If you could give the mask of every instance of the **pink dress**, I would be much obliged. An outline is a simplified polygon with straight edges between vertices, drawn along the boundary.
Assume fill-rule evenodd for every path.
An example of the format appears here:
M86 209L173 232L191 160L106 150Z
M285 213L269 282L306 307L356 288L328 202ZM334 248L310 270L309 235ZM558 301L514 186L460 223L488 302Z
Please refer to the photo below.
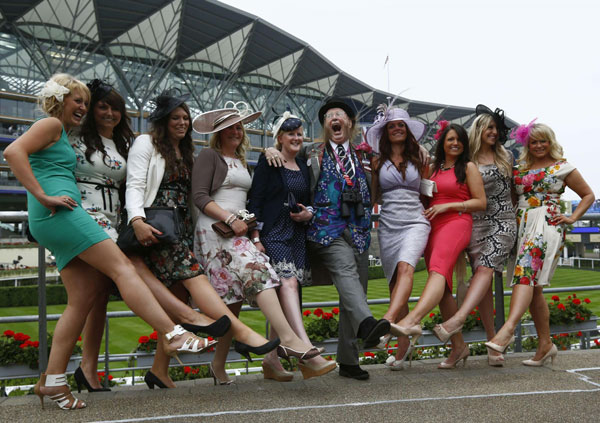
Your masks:
M472 217L470 213L463 213L452 210L438 215L431 221L431 230L427 246L425 250L425 259L429 273L434 271L444 276L451 292L452 290L452 275L454 266L461 251L465 250L469 244L472 230ZM446 170L440 170L429 179L436 182L438 192L434 194L429 206L454 202L468 201L471 197L467 184L458 184L453 168Z

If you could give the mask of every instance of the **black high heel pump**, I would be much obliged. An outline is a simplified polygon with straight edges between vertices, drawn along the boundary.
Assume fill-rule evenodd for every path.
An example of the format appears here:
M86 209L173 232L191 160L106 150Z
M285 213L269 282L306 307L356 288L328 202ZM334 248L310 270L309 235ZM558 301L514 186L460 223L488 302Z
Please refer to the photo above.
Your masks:
M82 367L78 367L74 373L74 378L76 382L79 394L81 392L82 384L86 388L88 392L107 392L112 390L106 387L96 388L91 387L84 374L81 368Z
M234 343L234 350L244 357L249 361L252 362L252 357L251 359L250 353L261 355L265 354L271 351L277 347L280 343L279 337L277 338L257 347L254 347L236 340Z
M154 389L155 385L159 387L161 389L168 389L168 388L155 374L150 371L148 371L145 376L144 380L147 385L149 389Z
M206 326L197 325L186 323L182 323L181 326L186 330L195 334L202 333L208 334L213 337L221 337L225 335L229 329L231 325L231 321L228 316L224 315L211 324Z

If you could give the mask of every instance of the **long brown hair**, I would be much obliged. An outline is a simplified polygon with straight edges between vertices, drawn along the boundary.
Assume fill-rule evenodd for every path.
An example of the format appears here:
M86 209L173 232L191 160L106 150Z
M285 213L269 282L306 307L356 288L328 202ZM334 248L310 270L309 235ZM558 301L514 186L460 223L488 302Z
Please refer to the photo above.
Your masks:
M409 162L413 164L417 169L420 176L422 176L423 164L420 152L420 147L411 131L406 123L405 124L407 135L404 145L404 150L401 155L404 163ZM384 163L391 158L392 150L391 143L390 143L386 124L381 136L379 144L380 154L378 165L376 171L378 175ZM406 176L406 167L402 167L398 169L402 174L404 179Z
M117 151L127 160L129 148L134 137L131 127L131 120L126 111L125 102L122 96L112 88L107 95L99 100L92 97L92 101L89 107L89 112L81 126L80 133L81 138L86 147L85 156L87 161L91 163L91 155L96 151L100 151L105 162L107 154L105 147L99 134L94 116L94 108L101 100L120 112L121 116L120 122L116 125L113 131L113 138Z
M463 145L463 151L457 159L454 166L454 171L457 181L463 185L466 181L466 170L470 155L469 150L469 139L466 130L461 125L450 123L441 134L437 142L435 149L435 159L433 163L432 175L440 171L445 160L444 143L448 134L452 129L458 134L458 141Z
M153 122L149 133L152 139L153 145L165 160L166 164L166 171L172 172L177 170L177 159L175 150L168 137L168 124L171 114L177 109L176 107L172 112L158 120ZM191 135L192 131L192 127L191 116L189 108L184 102L178 108L182 108L187 114L189 119L189 125L185 135L179 142L179 147L184 166L191 172L194 158L194 147Z

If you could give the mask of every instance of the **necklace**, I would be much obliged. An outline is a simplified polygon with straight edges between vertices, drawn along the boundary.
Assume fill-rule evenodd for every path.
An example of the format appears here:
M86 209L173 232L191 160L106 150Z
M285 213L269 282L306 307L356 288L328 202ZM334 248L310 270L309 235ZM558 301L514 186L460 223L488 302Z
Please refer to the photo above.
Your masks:
M447 167L445 167L445 162L442 162L441 166L441 170L444 171L450 170L450 169L454 168L455 164L454 162L451 166Z

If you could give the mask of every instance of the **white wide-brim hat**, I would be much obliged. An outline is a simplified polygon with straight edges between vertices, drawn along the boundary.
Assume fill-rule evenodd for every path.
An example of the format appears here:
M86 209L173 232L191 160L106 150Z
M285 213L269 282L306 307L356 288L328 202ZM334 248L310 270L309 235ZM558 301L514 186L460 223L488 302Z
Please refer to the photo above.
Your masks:
M226 108L205 112L195 117L192 124L194 130L200 134L209 134L218 132L239 122L245 125L254 121L263 113L261 111L253 112L246 103L242 102L235 103L229 102L225 104ZM231 104L234 107L226 107Z
M410 118L410 117L406 111L400 108L388 108L382 115L380 114L373 125L367 130L366 136L368 144L370 145L375 153L380 153L379 146L380 140L387 123L393 121L403 121L407 126L417 141L422 137L425 131L425 124L419 121Z

